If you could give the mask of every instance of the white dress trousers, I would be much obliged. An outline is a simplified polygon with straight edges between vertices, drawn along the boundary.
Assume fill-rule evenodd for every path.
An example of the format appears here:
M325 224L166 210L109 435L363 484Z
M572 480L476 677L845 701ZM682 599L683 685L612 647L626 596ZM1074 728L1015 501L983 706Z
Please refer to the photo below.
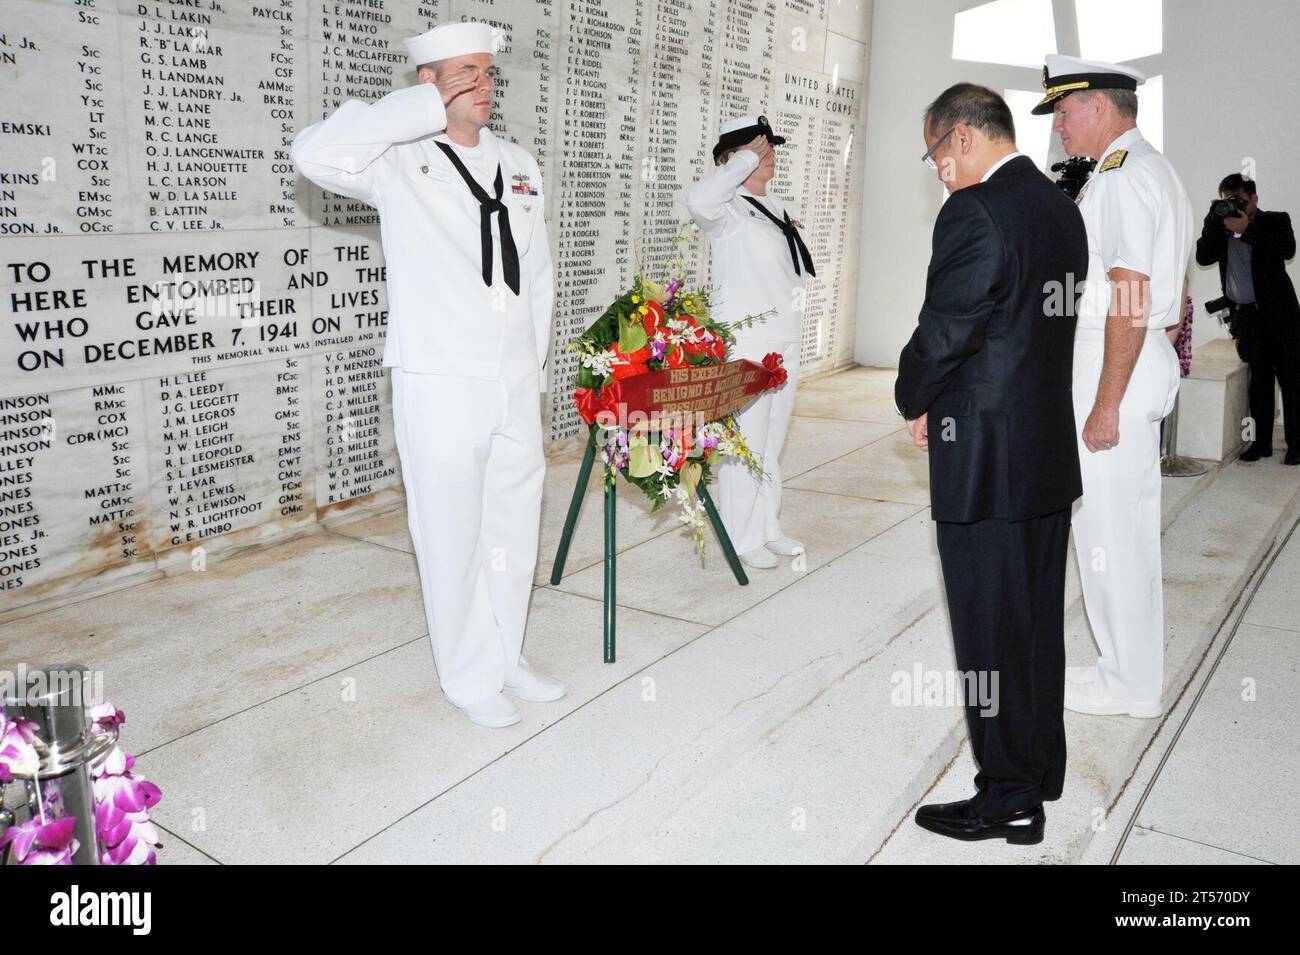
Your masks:
M394 427L406 497L408 524L418 563L426 619L439 681L449 702L464 707L502 690L506 677L514 672L520 657L538 550L541 502L545 474L536 352L514 362L504 358L500 380L408 372L396 367L392 372Z
M1164 635L1161 547L1160 421L1172 410L1179 384L1179 362L1163 328L1148 330L1119 410L1119 445L1093 453L1083 444L1082 431L1095 400L1104 357L1104 329L1076 330L1072 388L1084 492L1071 519L1087 614L1099 650L1098 677L1107 696L1136 704L1161 700Z
M760 361L769 352L780 351L789 377L779 389L762 393L737 415L737 424L752 450L761 457L766 476L760 483L742 462L725 457L715 472L718 486L718 513L738 554L748 553L784 536L779 520L782 492L782 475L780 459L794 404L799 374L800 346L798 342L766 342L750 338L743 331L738 333L738 342L732 357Z
M739 413L736 420L751 450L760 457L767 476L760 484L738 460L726 459L716 468L718 513L737 552L744 554L784 535L779 522L782 478L780 460L798 385L806 274L796 273L787 241L781 230L752 206L745 196L757 199L779 218L786 209L774 195L756 196L742 184L759 164L755 153L740 149L723 166L715 166L687 190L685 203L698 227L708 235L712 256L712 277L716 290L712 313L717 320L732 322L773 309L767 320L736 332L737 340L730 357L759 361L770 352L782 353L788 379L779 389L763 393Z
M1161 552L1161 481L1159 465L1159 425L1173 407L1179 384L1179 364L1165 329L1181 321L1183 282L1192 243L1192 214L1187 195L1172 165L1134 128L1121 133L1101 154L1103 159L1077 199L1088 233L1089 264L1076 331L1072 385L1083 492L1072 521L1086 611L1100 654L1096 668L1103 693L1119 702L1160 704L1164 634ZM1095 401L1104 357L1104 330L1115 294L1108 274L1118 267L1150 277L1148 330L1119 409L1119 444L1094 454L1083 445L1081 434Z

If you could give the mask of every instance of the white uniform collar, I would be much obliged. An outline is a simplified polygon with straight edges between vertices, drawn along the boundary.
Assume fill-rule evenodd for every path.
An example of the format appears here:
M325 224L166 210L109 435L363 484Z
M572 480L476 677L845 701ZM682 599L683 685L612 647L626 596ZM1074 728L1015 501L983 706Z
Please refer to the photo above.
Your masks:
M1144 140L1137 126L1127 130L1114 140L1094 158L1100 161L1117 149L1127 149Z
M1008 162L1023 155L1018 151L1013 151L1003 157L987 170L980 182L986 182L1000 168Z
M500 143L488 127L484 126L479 131L479 143L483 148L482 161L490 176L494 176L496 167L500 159ZM457 145L446 134L444 130L433 135L434 140L445 142L454 147Z

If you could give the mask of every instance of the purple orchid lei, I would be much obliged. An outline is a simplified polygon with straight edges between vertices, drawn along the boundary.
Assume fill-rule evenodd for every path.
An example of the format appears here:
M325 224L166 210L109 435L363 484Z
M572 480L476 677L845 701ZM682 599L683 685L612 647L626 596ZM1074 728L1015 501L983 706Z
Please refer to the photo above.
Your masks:
M607 467L613 467L621 471L626 469L630 461L630 451L628 445L626 431L620 430L611 434L604 447L603 454Z
M94 813L102 865L156 864L156 850L162 846L159 832L149 817L149 811L162 799L159 787L133 771L135 760L115 743L108 753L90 767L95 805ZM48 821L45 802L42 798L37 816L20 826L10 826L0 837L0 850L11 845L14 859L20 865L70 864L80 845L74 835L76 820L71 815ZM33 776L41 761L35 746L35 724L28 721L0 719L0 783L13 779L15 775ZM109 701L91 708L89 731L93 734L115 733L125 721L124 713Z
M3 719L0 723L0 783L7 782L14 778L14 770L24 775L29 775L35 772L39 766L39 756L35 748L35 723L20 719L13 720Z
M47 823L38 818L34 818L22 826L10 826L0 838L0 850L12 843L12 849L16 862L21 865L71 865L72 855L79 849L79 842L74 837L76 821L74 817L68 816Z

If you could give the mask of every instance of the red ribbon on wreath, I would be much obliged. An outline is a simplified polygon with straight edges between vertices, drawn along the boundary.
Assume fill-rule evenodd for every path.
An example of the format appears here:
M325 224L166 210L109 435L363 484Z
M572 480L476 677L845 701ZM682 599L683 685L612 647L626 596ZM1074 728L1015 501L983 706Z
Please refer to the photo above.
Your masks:
M770 352L763 358L762 364L771 374L768 384L768 389L774 389L784 384L788 377L788 373L783 364L783 355L778 352Z
M601 412L609 411L617 421L618 407L621 400L621 389L619 383L617 380L607 383L598 393L593 388L577 387L574 392L574 400L580 417L589 425L594 423Z

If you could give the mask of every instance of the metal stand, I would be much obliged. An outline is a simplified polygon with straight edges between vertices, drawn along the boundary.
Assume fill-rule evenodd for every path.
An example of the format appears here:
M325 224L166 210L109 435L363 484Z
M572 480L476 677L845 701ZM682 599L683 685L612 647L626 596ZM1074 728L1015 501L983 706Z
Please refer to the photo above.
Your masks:
M1161 437L1161 457L1160 461L1161 475L1171 477L1185 477L1198 476L1206 472L1207 467L1193 459L1177 456L1176 449L1178 413L1178 398L1168 416L1164 419Z
M73 815L78 848L71 858L75 865L99 865L94 796L88 767L103 757L117 740L116 730L91 734L86 727L84 705L87 668L77 663L30 668L14 688L14 697L0 699L6 714L35 722L40 766L35 774L14 773L13 786L26 787L19 802L0 799L0 832L12 825L21 825L40 815L43 803L47 822ZM0 863L11 864L12 851L6 851ZM0 783L0 797L5 787Z
M616 481L604 491L604 610L603 631L604 663L615 663L616 564ZM561 581L570 545L591 473L596 453L596 446L590 439L587 444L559 543L550 578L551 585L558 585ZM702 485L696 489L724 555L739 585L748 585L748 579L706 487Z

